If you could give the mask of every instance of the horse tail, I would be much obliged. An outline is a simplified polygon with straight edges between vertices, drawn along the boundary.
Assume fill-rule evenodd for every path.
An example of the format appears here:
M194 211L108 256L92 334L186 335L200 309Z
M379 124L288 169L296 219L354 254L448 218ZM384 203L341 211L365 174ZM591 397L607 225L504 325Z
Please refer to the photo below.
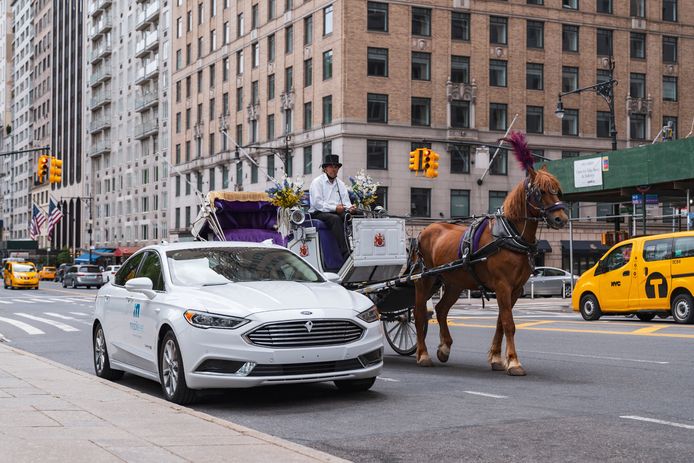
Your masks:
M409 238L409 248L407 264L406 269L406 273L411 276L415 269L423 263L423 258L420 252L419 245L419 237L415 238Z

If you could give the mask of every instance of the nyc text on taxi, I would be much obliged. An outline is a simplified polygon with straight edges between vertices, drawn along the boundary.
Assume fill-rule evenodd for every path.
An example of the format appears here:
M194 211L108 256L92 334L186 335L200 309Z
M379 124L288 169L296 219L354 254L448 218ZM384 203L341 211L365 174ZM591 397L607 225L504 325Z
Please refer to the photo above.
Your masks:
M383 338L377 310L370 299L329 281L297 255L283 247L254 243L196 242L150 246L133 255L98 293L93 324L93 352L96 375L110 379L119 379L125 371L160 382L166 399L181 404L193 401L196 389L247 387L272 384L335 381L337 388L351 391L370 389L383 366Z
M656 315L664 316L671 315L679 323L694 323L694 315L693 296L694 292L694 232L690 231L634 238L620 242L610 249L596 265L584 273L576 284L572 298L572 307L574 311L580 311L585 320L596 320L605 314L626 314L635 313L640 320L649 321Z

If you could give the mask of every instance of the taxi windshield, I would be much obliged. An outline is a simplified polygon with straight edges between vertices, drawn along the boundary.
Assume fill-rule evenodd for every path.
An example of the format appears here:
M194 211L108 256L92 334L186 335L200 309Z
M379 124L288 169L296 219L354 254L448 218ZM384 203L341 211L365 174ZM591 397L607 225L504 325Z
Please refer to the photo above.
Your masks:
M31 264L14 264L13 267L13 271L16 272L32 272L36 271L35 267Z
M244 247L236 247L222 248L213 248L188 249L168 252L167 259L172 281L175 285L188 286L207 286L222 285L234 282L273 281L321 282L325 280L303 260L288 250L272 248Z

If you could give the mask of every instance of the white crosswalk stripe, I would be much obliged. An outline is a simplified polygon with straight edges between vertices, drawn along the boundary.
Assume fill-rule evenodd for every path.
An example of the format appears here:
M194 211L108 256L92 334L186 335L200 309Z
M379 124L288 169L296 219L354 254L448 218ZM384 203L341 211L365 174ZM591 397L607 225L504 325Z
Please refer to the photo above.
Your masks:
M88 316L90 315L82 312L68 312L73 315L84 316Z
M5 300L0 300L0 304L12 304L12 302Z
M74 321L78 323L86 325L90 325L90 323L86 321L78 319L79 318L71 317L52 312L44 312L44 315L46 315L64 320Z
M19 316L33 320L51 325L59 329L64 331L69 332L79 331L79 329L67 324L53 320L24 313L15 313L15 315Z
M45 334L45 332L33 326L28 324L21 321L16 320L2 317L0 317L0 322L4 322L14 326L24 331L30 335L36 335Z

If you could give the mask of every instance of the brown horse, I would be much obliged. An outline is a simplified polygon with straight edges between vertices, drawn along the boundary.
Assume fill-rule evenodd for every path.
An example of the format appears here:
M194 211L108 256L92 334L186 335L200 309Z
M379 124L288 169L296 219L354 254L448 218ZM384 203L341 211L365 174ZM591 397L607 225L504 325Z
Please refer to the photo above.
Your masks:
M478 289L482 283L485 288L495 292L499 308L496 329L488 355L488 360L493 370L506 370L509 375L522 376L526 374L517 356L514 341L515 327L512 310L532 271L531 257L535 249L537 228L540 221L555 229L562 228L568 221L568 208L559 199L560 186L558 180L544 168L533 170L533 158L521 133L515 133L505 140L513 145L515 154L528 176L505 198L502 209L502 216L491 217L481 225L485 227L479 239L479 250L490 244L492 250L498 247L486 260L471 264L468 268L447 271L436 276L423 277L415 282L415 323L417 334L416 363L421 366L433 366L425 342L427 318L426 303L441 282L444 289L443 296L435 306L437 320L440 327L440 343L437 350L437 357L442 363L449 359L452 340L447 323L447 316L450 308L457 300L464 289ZM444 223L434 223L423 230L418 239L418 253L425 267L429 269L456 261L461 255L460 244L467 227L458 224ZM522 247L498 246L505 239L495 240L492 231L495 222L510 224L516 229L505 227L515 233L515 244L527 245L527 253ZM504 359L501 354L502 337L506 336L506 354Z

